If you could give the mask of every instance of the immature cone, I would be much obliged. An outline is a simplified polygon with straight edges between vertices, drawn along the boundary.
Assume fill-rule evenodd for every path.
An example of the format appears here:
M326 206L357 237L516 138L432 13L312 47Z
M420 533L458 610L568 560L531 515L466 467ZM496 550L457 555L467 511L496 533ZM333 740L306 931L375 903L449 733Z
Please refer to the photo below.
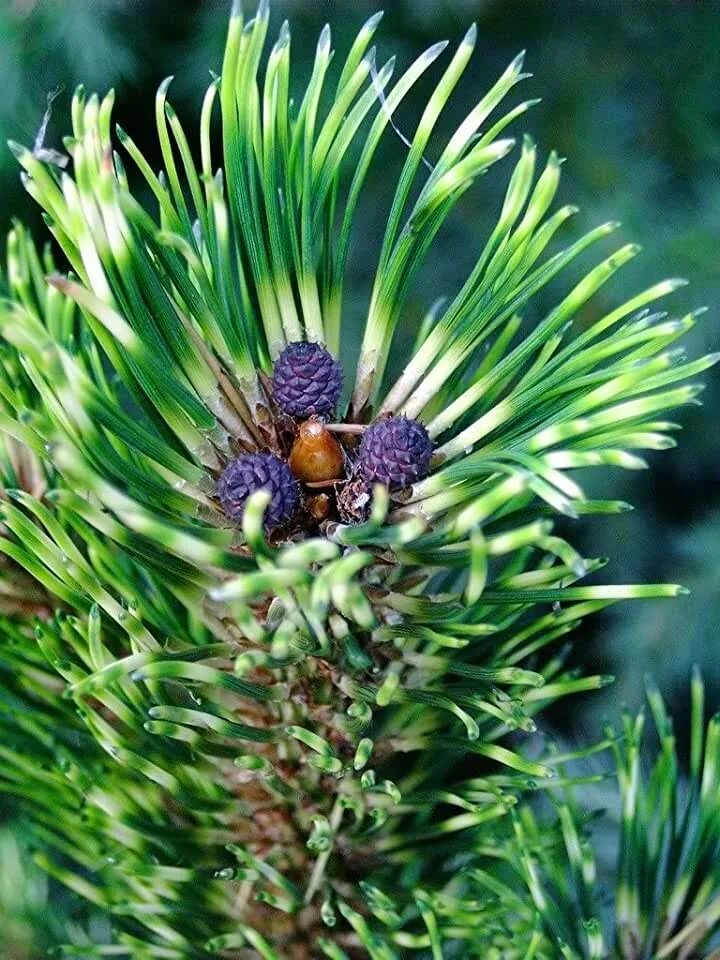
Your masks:
M270 529L290 519L297 509L299 498L298 485L286 463L275 455L269 454L247 454L230 462L218 480L217 493L224 511L233 521L241 522L246 503L251 494L260 490L267 490L272 497L265 513L265 527Z
M378 421L367 430L361 443L359 464L363 478L369 483L381 483L392 489L401 489L409 486L427 476L432 452L432 443L425 427L416 420L401 416Z
M288 345L275 363L273 378L273 389L275 400L284 412L292 416L301 417L330 414L334 411L342 389L342 367L321 344L309 342L295 342Z

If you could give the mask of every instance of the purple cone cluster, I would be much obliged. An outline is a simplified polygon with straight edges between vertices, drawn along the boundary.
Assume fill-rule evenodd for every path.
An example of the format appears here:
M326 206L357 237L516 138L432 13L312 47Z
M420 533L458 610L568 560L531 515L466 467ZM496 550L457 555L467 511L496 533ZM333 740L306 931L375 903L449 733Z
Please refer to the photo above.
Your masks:
M418 421L401 415L377 421L366 429L360 447L354 480L367 484L380 483L393 490L404 489L425 478L429 471L433 445L426 428ZM306 342L290 343L275 363L273 389L276 402L286 414L300 418L333 414L342 389L342 370L338 363L321 344ZM297 511L300 503L300 486L286 461L271 453L256 453L241 456L229 462L217 482L217 496L226 515L235 522L241 523L248 498L256 491L267 490L272 498L265 512L265 528L271 530L289 521Z
M418 421L402 416L378 421L372 425L363 436L359 462L362 475L368 483L381 483L394 490L405 488L426 477L428 473L432 454L432 443L426 428Z
M285 413L291 416L307 418L313 415L329 415L334 413L342 388L343 379L341 366L321 344L310 342L295 342L288 345L275 363L273 379L273 391L276 402Z
M265 513L265 527L271 529L289 520L297 509L299 502L299 487L288 466L283 460L272 454L260 453L244 455L229 462L219 479L217 486L217 494L224 511L229 518L239 523L242 519L246 503L251 494L260 490L267 490L272 497Z

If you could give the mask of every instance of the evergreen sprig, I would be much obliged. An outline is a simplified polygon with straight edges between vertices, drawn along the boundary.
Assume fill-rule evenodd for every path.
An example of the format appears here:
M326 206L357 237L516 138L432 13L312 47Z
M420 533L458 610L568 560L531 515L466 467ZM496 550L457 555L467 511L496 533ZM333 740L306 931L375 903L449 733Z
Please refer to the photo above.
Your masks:
M542 910L534 865L544 842L525 795L568 786L560 758L525 741L546 704L608 683L568 667L566 638L589 616L621 600L675 596L677 585L583 585L606 561L584 557L554 529L554 518L621 513L627 504L585 498L574 471L591 466L643 467L640 452L674 446L669 410L696 402L700 387L686 384L718 359L687 360L676 344L700 312L673 319L650 310L682 281L662 281L573 332L578 314L639 248L629 244L603 257L525 332L522 318L535 296L617 226L604 224L554 254L547 251L575 208L553 209L561 161L552 153L538 176L536 147L525 137L495 224L462 290L446 305L430 312L400 379L388 383L386 363L413 281L455 205L476 179L515 148L503 134L533 103L501 106L523 75L519 56L425 167L427 146L475 47L475 29L466 34L430 96L409 148L388 214L351 396L334 429L343 440L344 474L323 487L303 486L303 509L293 524L267 530L268 491L253 493L239 525L224 514L215 487L230 460L263 451L286 459L297 425L274 404L269 374L287 344L320 341L337 356L343 328L343 292L354 218L379 143L400 104L446 48L436 44L394 81L394 60L377 67L372 42L380 17L367 21L333 82L330 32L323 30L306 90L297 104L290 97L291 32L284 24L262 70L270 7L263 1L250 22L233 6L222 76L211 83L200 114L199 163L162 83L155 104L164 171L157 175L126 132L112 140L112 97L74 95L68 173L14 144L26 186L64 257L60 268L17 225L8 240L7 297L0 303L2 471L2 698L5 729L0 787L16 798L40 845L43 868L114 919L114 943L69 946L69 956L153 958L306 957L550 957L567 902ZM405 490L369 489L358 472L356 436L388 415L424 422L435 449L429 474ZM623 864L621 928L643 926L660 896ZM505 905L496 898L512 865L513 827L529 893L515 885ZM572 843L547 854L547 878L578 865ZM154 213L140 206L130 185L138 171L157 201ZM626 816L622 830L653 829L652 797L638 817ZM720 834L711 795L700 814L713 844ZM217 104L222 116L222 169L211 132ZM635 837L650 870L658 855ZM593 938L582 956L604 956ZM560 808L567 839L577 830ZM635 955L622 934L618 956ZM477 899L477 880L496 896Z
M533 956L561 956L570 960L594 960L608 956L646 960L717 956L720 945L720 879L716 863L719 842L717 801L720 718L716 715L704 726L704 686L696 671L691 684L689 771L687 779L681 777L673 726L657 688L649 684L648 700L657 742L652 763L644 764L645 712L624 716L621 731L608 728L603 746L612 750L620 802L617 864L610 910L604 901L607 880L598 868L591 838L592 819L579 808L571 788L557 803L557 827L551 827L526 806L515 820L515 843L510 845L508 860L531 892L531 905L518 896L508 881L508 913L518 908L526 914L522 922L528 927L538 918ZM474 876L478 889L487 888L487 878L479 871Z

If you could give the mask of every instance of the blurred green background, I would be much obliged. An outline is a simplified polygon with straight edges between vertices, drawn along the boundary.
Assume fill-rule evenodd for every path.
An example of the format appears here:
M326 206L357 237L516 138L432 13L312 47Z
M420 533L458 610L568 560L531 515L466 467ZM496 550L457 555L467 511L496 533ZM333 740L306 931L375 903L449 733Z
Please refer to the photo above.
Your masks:
M527 49L527 66L534 74L517 96L544 98L514 132L529 131L544 151L554 148L567 158L560 200L582 206L575 231L615 217L623 222L620 240L640 241L645 251L590 308L587 317L663 276L684 276L692 282L668 307L679 312L705 304L710 308L688 343L695 355L720 346L720 102L717 96L717 39L720 35L720 3L707 0L388 0L379 54L398 53L401 65L438 38L459 39L473 19L479 26L478 49L448 116L448 126L473 104L518 50ZM616 715L621 704L639 705L645 673L651 673L676 710L681 729L690 664L700 663L708 683L710 705L720 706L720 662L716 624L720 603L720 380L710 373L703 407L682 411L681 448L652 458L651 471L594 478L585 487L616 484L612 495L635 503L635 513L594 521L571 534L591 556L611 555L609 576L617 580L673 580L688 584L693 594L669 604L652 603L619 609L579 636L575 657L588 667L616 674L617 684L551 717L558 730L585 740L599 737L605 719ZM176 74L169 98L190 127L212 70L219 70L228 4L219 0L0 0L0 139L32 143L41 124L48 92L62 87L47 134L46 145L60 148L72 89L81 81L91 90L117 89L117 120L159 165L153 130L153 92L165 75ZM457 289L496 215L507 165L468 194L434 252L413 296L407 336L432 301ZM0 830L0 857L24 883L0 883L0 954L9 960L29 960L64 936L45 903L55 894L33 870L23 872L23 842L9 825ZM316 36L326 20L333 25L336 48L343 52L364 18L378 9L372 0L273 0L276 27L285 16L292 20L294 61L301 79L307 76ZM361 319L377 254L391 175L403 160L403 143L388 133L372 179L355 245L349 307L352 323ZM0 147L0 227L4 233L14 216L41 227L31 201L23 192L11 153ZM397 114L398 125L411 133L425 88ZM61 901L62 910L74 924L72 902Z

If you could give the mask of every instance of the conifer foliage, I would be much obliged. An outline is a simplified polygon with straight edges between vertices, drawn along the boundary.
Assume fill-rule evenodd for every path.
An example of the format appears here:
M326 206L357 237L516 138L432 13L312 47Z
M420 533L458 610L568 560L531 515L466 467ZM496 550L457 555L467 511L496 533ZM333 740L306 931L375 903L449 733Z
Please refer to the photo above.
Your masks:
M666 279L603 314L592 299L639 250L634 244L597 254L580 282L565 280L569 266L604 242L618 226L604 223L564 247L556 242L575 208L554 206L561 161L552 152L540 170L536 146L511 134L534 101L507 104L525 74L518 56L446 141L433 135L477 44L472 28L453 52L438 43L400 72L393 59L378 65L372 41L381 17L368 20L339 65L326 28L301 98L291 99L291 33L286 23L269 43L269 4L262 0L250 20L233 4L222 72L204 95L198 137L187 134L162 83L154 105L164 170L156 173L126 131L112 129L113 96L74 94L66 170L13 143L27 191L42 209L57 252L40 251L18 224L8 238L6 289L0 308L2 523L0 601L0 788L12 797L35 839L37 863L112 921L112 944L76 932L67 956L178 960L314 958L662 958L717 957L720 744L714 720L704 738L701 685L694 680L692 775L684 807L670 728L657 694L650 695L662 751L646 789L640 790L641 720L569 757L536 742L536 717L549 703L608 683L567 666L568 636L589 616L620 600L672 598L677 586L585 583L606 561L584 557L554 529L556 518L604 517L628 508L616 499L586 499L576 477L582 467L642 468L642 453L674 446L669 411L698 401L697 377L717 359L687 360L677 343L699 314L668 317L655 306L683 283ZM381 139L407 94L432 69L438 72L394 189L355 366L339 368L344 289L355 215ZM510 165L507 188L463 288L429 314L398 380L386 376L388 356L413 283L446 219L477 178L501 161ZM592 893L594 874L577 787L576 759L603 749L615 751L623 805L616 919ZM544 317L533 314L533 298L551 283L561 294ZM552 796L560 827L544 824L540 795ZM139 177L155 200L151 210L135 199ZM222 123L221 149L212 134L217 111Z

